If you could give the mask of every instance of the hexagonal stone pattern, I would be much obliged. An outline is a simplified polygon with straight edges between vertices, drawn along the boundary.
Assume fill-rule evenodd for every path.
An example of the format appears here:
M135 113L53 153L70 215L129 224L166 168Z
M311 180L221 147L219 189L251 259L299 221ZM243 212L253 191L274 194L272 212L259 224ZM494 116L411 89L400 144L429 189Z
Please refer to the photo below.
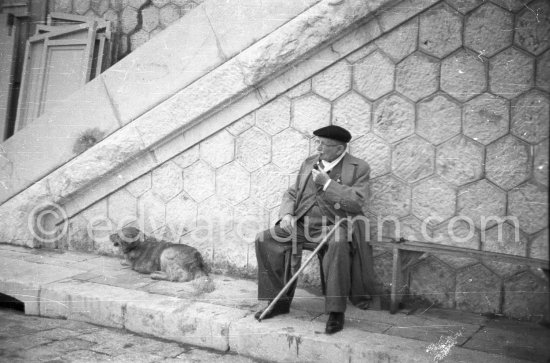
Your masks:
M172 4L163 7L159 10L159 14L160 22L163 27L166 27L172 23L180 18L179 8Z
M197 219L197 213L198 207L196 202L184 193L181 193L166 204L166 233L170 238L171 241L178 241L181 236L191 231L196 227Z
M349 90L351 86L351 78L352 68L346 61L340 61L313 77L312 82L312 88L315 93L332 101Z
M148 191L139 198L138 203L138 219L139 227L146 233L151 233L165 227L165 203L155 194L151 191Z
M234 137L226 131L224 129L200 143L200 158L205 161L215 168L219 167L233 160L234 156Z
M140 46L147 42L150 38L150 34L144 30L140 30L130 35L131 49L132 51L136 49Z
M524 8L525 4L520 1L516 0L491 0L491 2L498 5L504 9L509 11L516 12L521 9Z
M110 1L108 0L91 0L91 8L97 15L101 16L109 9L109 5Z
M250 190L250 174L238 163L233 162L223 166L216 171L216 191L218 196L225 198L234 204L236 204L248 198Z
M462 32L462 16L445 4L440 4L428 10L420 16L419 47L426 52L440 58L443 58L461 46L462 42L461 36Z
M251 174L251 197L260 203L264 207L270 209L280 204L283 193L289 188L289 176L278 167L273 164L268 164Z
M529 257L534 258L549 260L549 237L548 228L546 228L535 237L531 242L529 250Z
M150 189L152 185L151 174L152 173L147 173L129 183L125 187L134 197L138 197L145 193L146 191Z
M61 12L70 13L72 10L72 0L58 0L53 2L53 11L57 12Z
M422 101L417 104L417 121L416 130L417 134L425 138L432 143L437 145L461 132L461 110L459 106L448 98L442 95L436 95L435 97Z
M373 213L380 216L388 216L403 217L409 214L411 202L411 191L409 186L390 175L386 175L372 180L369 185L370 189L369 200L366 207Z
M548 191L544 188L531 183L527 183L511 190L508 194L508 213L518 218L520 222L520 228L528 233L534 233L544 228L548 225L548 197Z
M328 126L330 123L330 115L331 107L330 103L315 95L306 95L306 96L293 100L292 126L303 133L311 135L314 130L324 126Z
M209 165L202 161L198 161L184 170L183 177L184 177L183 188L195 201L200 202L209 197L215 193L215 172Z
M159 24L159 12L157 8L153 6L149 6L141 11L142 19L142 29L148 32L149 32L155 29Z
M256 114L257 113L253 112L236 121L227 127L226 130L232 134L232 135L237 136L239 135L250 128L255 125L256 121Z
M439 62L435 59L420 53L414 53L397 65L396 72L396 90L414 101L416 101L435 92L438 88L439 80Z
M410 54L416 49L418 34L418 18L413 18L413 19L375 40L375 44L394 61L398 62Z
M454 283L455 275L451 269L432 257L428 257L427 259L413 266L410 272L410 291L414 294L427 296L429 300L435 303L437 307L452 308L454 301Z
M494 142L487 147L486 156L486 177L493 182L504 189L508 190L516 186L527 179L530 175L531 167L529 152L530 146L511 135L509 135Z
M547 97L541 92L533 90L521 96L512 102L512 116L511 129L512 133L522 139L531 143L537 143L548 137L549 131L549 117L550 103Z
M550 4L544 0L539 0L530 4L529 7L520 12L516 18L514 43L522 48L527 50L533 54L538 55L545 51L550 45Z
M291 105L289 100L284 97L280 97L259 108L256 112L256 125L269 134L274 135L288 127L290 124L290 113Z
M236 159L249 171L253 171L270 162L271 154L271 140L269 136L258 128L254 127L242 133L237 139L236 148Z
M436 177L422 181L412 189L412 213L422 221L431 225L436 225L455 215L456 203L456 191L453 187Z
M303 81L286 92L285 95L290 98L296 98L301 96L307 93L311 90L311 79L306 79L308 80Z
M73 0L73 11L80 15L82 15L86 13L90 8L90 0Z
M534 59L526 54L514 48L509 48L495 56L490 61L489 69L490 89L491 91L506 98L510 99L531 88L534 83Z
M549 167L549 141L548 139L535 146L534 151L534 176L536 181L548 187Z
M470 218L463 216L455 216L445 223L435 229L433 233L433 238L436 242L441 244L479 250L481 238L479 232L476 230L474 222ZM439 259L442 256L438 256Z
M156 195L160 196L166 202L181 192L183 185L183 174L181 168L171 162L168 162L153 170L152 175L152 189Z
M287 129L274 136L272 140L273 143L272 162L286 172L292 172L298 170L304 159L308 156L309 144L309 139L304 135L292 129Z
M137 10L131 7L126 7L122 12L120 20L121 28L123 32L123 33L127 34L131 32L131 31L135 29L138 23L138 14Z
M227 233L232 230L234 219L234 208L225 198L215 195L198 204L197 227L204 231L205 236L204 238L215 243L222 240L223 236Z
M371 100L375 100L389 92L393 89L394 72L395 72L394 66L390 59L383 55L379 51L375 51L360 61L354 64L353 69L353 85L356 90Z
M504 223L500 223L483 232L482 233L482 244L483 250L502 253L522 256L526 256L527 242L526 236L521 232L519 227L505 222Z
M537 59L536 72L536 86L550 93L550 72L547 71L550 69L550 49L544 53Z
M456 185L462 185L481 178L483 171L483 147L465 137L460 135L455 137L450 140L445 142L439 146L436 151L436 172L445 180Z
M260 232L265 229L268 224L269 218L269 212L261 204L252 198L249 198L235 206L234 210L235 216L233 230L240 239L248 243L254 242L256 235Z
M486 145L506 134L509 128L509 107L507 101L499 97L486 93L478 96L465 104L463 110L463 123L464 127L463 132L467 136Z
M108 198L108 215L111 220L116 225L114 229L118 230L124 227L124 226L137 220L137 200L131 193L124 189L120 189Z
M514 276L504 283L504 294L503 313L507 316L514 318L532 318L538 320L548 312L548 286L547 282L542 281L538 278L529 272L524 273Z
M456 9L460 12L464 14L467 13L485 2L484 0L448 0L449 5L450 4Z
M356 138L369 132L370 131L371 105L361 96L355 92L350 92L333 103L332 124L346 128L351 133L353 138Z
M378 101L374 105L373 112L374 116L373 121L373 131L383 139L389 142L394 142L404 138L410 135L414 132L414 123L415 115L414 106L408 101L398 95L391 95Z
M186 150L181 153L171 160L181 168L184 169L196 162L199 159L200 155L199 145L197 144Z
M351 142L350 149L351 154L368 162L368 163L371 168L370 177L373 178L389 173L391 171L390 160L390 147L374 134L370 133L362 137Z
M473 54L463 49L444 59L441 65L441 89L448 93L455 98L463 102L482 92L486 89L486 76L485 67L481 60Z
M478 264L458 272L456 278L456 305L457 309L465 311L481 313L498 313L500 310L501 288L501 280L492 272L482 265Z
M434 170L435 151L432 145L415 135L413 135L396 145L392 155L392 170L394 174L411 183L421 179L432 174Z
M466 46L484 56L490 57L508 46L512 44L512 33L510 30L513 26L512 14L493 4L485 4L478 8L466 17L465 24L464 42Z
M457 206L458 214L471 218L478 229L486 221L486 226L493 226L496 222L492 218L505 216L506 210L506 194L501 190L484 179L466 186L460 189L458 193Z

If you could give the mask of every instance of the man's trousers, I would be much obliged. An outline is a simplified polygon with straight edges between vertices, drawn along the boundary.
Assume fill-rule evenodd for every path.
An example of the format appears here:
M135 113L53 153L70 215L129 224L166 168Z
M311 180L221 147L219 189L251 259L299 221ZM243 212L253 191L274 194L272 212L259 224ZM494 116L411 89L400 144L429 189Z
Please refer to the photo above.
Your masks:
M277 225L269 230L259 233L255 241L256 253L258 265L258 299L263 300L273 300L301 265L302 248L305 241L321 242L323 236L323 230L316 228L306 228L302 222L298 221L292 235L285 231ZM346 230L343 226L331 236L328 242L328 249L323 258L324 279L326 284L325 312L345 312L347 299L350 293L351 283L351 249ZM281 299L280 302L290 304L294 295L296 284L296 282ZM292 255L292 238L296 239L298 250L297 255Z

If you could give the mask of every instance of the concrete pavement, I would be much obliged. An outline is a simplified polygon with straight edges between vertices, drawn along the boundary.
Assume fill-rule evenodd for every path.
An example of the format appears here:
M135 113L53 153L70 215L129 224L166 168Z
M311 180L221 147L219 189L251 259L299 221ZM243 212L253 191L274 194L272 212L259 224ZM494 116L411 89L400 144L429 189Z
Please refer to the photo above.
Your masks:
M290 314L257 323L252 314L261 306L256 299L256 282L213 275L214 287L200 282L180 283L156 281L121 266L119 259L82 253L35 250L0 244L0 292L24 302L26 314L60 318L127 330L134 333L148 335L174 342L193 345L270 361L301 362L425 362L429 361L460 362L546 362L550 357L550 330L533 323L523 323L439 309L420 310L408 315L403 311L394 315L384 311L348 309L345 330L330 337L323 333L326 317L323 313L323 298L298 288Z

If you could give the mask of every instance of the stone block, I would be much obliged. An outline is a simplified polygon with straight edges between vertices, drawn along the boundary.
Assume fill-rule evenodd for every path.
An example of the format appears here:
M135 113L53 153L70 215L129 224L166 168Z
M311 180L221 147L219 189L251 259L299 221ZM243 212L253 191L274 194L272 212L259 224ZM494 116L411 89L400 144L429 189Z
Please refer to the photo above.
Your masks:
M142 29L146 31L146 32L150 32L157 28L160 22L159 17L159 9L154 6L148 6L148 7L144 9L141 11L142 19Z
M153 335L157 337L185 344L189 344L221 351L229 350L228 342L229 328L230 323L243 317L246 312L242 310L198 302L188 303L182 300L162 296L158 296L154 299L148 299L144 301L129 301L126 306L125 323L125 328L133 333Z
M60 240L63 249L71 251L91 252L94 251L94 230L93 225L88 222L81 213L69 219L68 223L68 227L66 236ZM91 233L87 232L89 228Z
M461 125L461 111L460 106L446 96L438 94L438 95L422 101L417 104L417 121L416 130L417 134L423 137L432 143L437 145L460 133Z
M371 168L370 177L373 178L389 173L391 171L390 158L390 146L372 133L368 133L368 134L352 141L350 145L350 152L355 156L367 161Z
M24 311L26 315L40 315L40 298L39 300L40 286L32 286L32 284L28 284L15 281L7 281L3 279L0 279L0 291L1 293L14 298L22 302L24 306Z
M462 16L446 4L440 4L431 8L420 16L419 43L419 47L426 52L440 58L447 56L462 45Z
M485 163L486 178L490 180L502 188L508 190L516 186L529 178L531 172L530 153L530 146L511 135L509 135L498 140L487 146L486 155L486 165Z
M307 135L311 135L314 130L324 126L328 126L330 123L331 104L323 99L315 95L307 95L292 101L292 126L299 131Z
M253 253L254 247L253 243L258 233L264 230L268 226L269 220L269 211L260 202L252 198L249 198L235 206L235 217L233 231L237 242L246 242L252 249L252 255ZM254 256L249 256L249 259L254 259ZM244 247L244 251L248 250Z
M194 163L199 160L200 154L199 146L200 145L196 144L181 153L172 159L173 162L181 168L184 169L188 167Z
M249 197L250 189L250 173L239 164L235 162L233 162L219 168L216 172L216 191L217 195L228 200L234 204L236 204Z
M425 297L439 307L449 308L453 308L454 304L455 282L455 276L454 271L437 260L436 258L428 257L428 258L414 265L410 270L410 292L415 295L419 295Z
M547 69L550 69L550 49L538 57L536 67L536 86L550 93L550 72L547 71Z
M121 26L121 29L124 34L128 34L132 32L136 27L138 23L138 11L134 8L129 6L129 7L124 8L124 9L121 14L120 22Z
M438 146L436 152L436 172L445 180L456 185L462 185L481 178L483 171L483 147L475 142L461 135L459 135Z
M464 102L470 99L475 95L483 92L487 88L486 71L483 62L474 54L463 49L457 52L444 59L441 65L441 89L448 93L458 100Z
M169 5L162 7L159 11L159 19L161 26L166 27L173 23L181 17L179 8L173 4L169 4Z
M502 190L490 183L485 178L480 181L470 184L459 189L457 203L457 210L459 215L471 218L479 229L482 225L493 226L496 222L494 218L503 217L506 213L506 195Z
M130 222L137 220L137 200L132 194L125 189L121 189L108 197L108 213L109 219L113 221L116 225L115 229L118 230Z
M138 222L143 232L150 234L151 233L156 231L165 226L165 202L152 191L150 190L141 196L138 200Z
M457 272L456 279L456 308L465 311L481 313L499 313L501 310L500 302L501 296L501 280L487 268L480 264L478 264Z
M312 89L316 94L332 101L334 100L349 90L351 86L351 79L352 67L345 61L341 61L334 64L312 78Z
M544 185L548 187L549 167L549 160L548 162L549 154L549 143L548 139L535 146L534 151L534 167L533 171L535 180Z
M366 134L370 131L371 123L371 105L360 95L353 91L335 101L333 105L332 120L332 124L346 128L351 133L353 138L356 138Z
M157 196L161 197L165 203L181 192L183 188L183 174L181 168L174 163L170 161L160 166L152 171L152 190Z
M270 163L253 172L251 176L251 197L260 203L265 208L273 208L280 204L283 193L288 189L290 181L290 177L274 164Z
M72 0L57 0L53 2L53 11L58 12L71 13L72 11Z
M550 32L550 5L545 0L538 0L529 5L530 9L526 8L519 13L516 17L515 29L514 44L519 46L535 55L538 55L545 51L550 45L550 39L548 35Z
M500 223L481 233L483 250L488 251L521 256L526 256L527 246L527 237L519 230L519 225L513 226L508 223Z
M304 159L308 156L309 142L307 137L293 129L287 129L274 136L272 140L273 145L272 162L284 171L290 173L299 169L300 166Z
M472 249L475 250L479 250L480 248L481 239L479 231L475 227L475 225L471 219L463 216L456 216L447 222L436 228L433 232L433 241L440 244Z
M548 227L535 236L531 241L529 249L528 257L535 258L547 260L549 259L549 240Z
M239 135L250 128L255 125L256 121L256 114L257 113L253 112L241 118L233 123L227 127L226 126L226 130L232 134L232 135L237 136Z
M251 172L270 162L271 156L271 140L269 136L258 128L254 127L238 136L236 143L236 160L242 164L247 170Z
M513 22L513 18L512 14L493 4L485 4L466 16L465 22L464 45L486 57L490 57L512 44L512 33L508 30L512 28Z
M182 235L183 235L196 228L198 211L197 203L190 197L184 193L181 193L166 204L166 227L170 242L177 243Z
M359 92L370 100L376 100L392 90L394 79L395 67L391 60L378 51L375 51L353 65L353 88Z
M455 8L457 10L463 14L467 13L474 9L483 3L484 3L484 0L448 0L449 4Z
M395 62L399 62L414 51L417 45L418 31L419 26L418 23L418 18L413 18L413 19L375 40L375 45L386 54ZM366 48L370 50L366 55L371 53L377 48L373 47L374 48Z
M491 0L491 2L499 6L504 9L515 13L516 12L521 9L524 8L525 4L521 3L520 1L514 0Z
M285 95L291 99L299 97L311 91L311 79L307 79L302 82L288 91L287 91Z
M525 271L529 269L528 266L515 263L511 263L503 262L497 260L491 259L486 259L482 258L481 260L484 265L500 277L504 279L508 278L517 274Z
M90 0L73 0L73 11L80 15L84 15L90 8Z
M433 93L438 89L439 83L439 62L435 59L419 53L411 55L397 65L396 72L396 81L395 86L397 91L406 96L413 101L417 101Z
M217 168L233 160L234 158L234 145L235 143L234 138L231 134L224 130L223 130L205 140L200 143L200 158L215 168Z
M152 183L151 173L149 172L132 181L125 186L126 190L130 192L136 198L140 196L150 189L151 189Z
M450 218L455 214L456 204L456 191L453 187L436 177L424 180L412 188L412 213L425 223L432 225L438 224Z
M534 83L534 59L530 56L523 52L511 47L493 57L490 61L489 70L489 82L490 90L494 93L509 99L513 98L532 87Z
M384 140L391 143L398 141L410 135L414 132L414 125L415 113L414 106L408 101L398 95L393 94L375 102L373 109L373 131Z
M91 0L91 5L90 3L91 8L97 15L102 16L106 13L109 8L110 2L109 0Z
M416 135L413 135L395 145L395 147L392 153L392 169L393 173L409 183L415 182L432 174L434 170L435 151L433 146Z
M540 91L533 90L512 101L512 111L511 132L520 138L531 143L537 143L548 137L549 129L548 115L550 111L550 103L548 97Z
M215 193L215 172L209 165L202 161L199 161L184 169L184 173L183 188L195 201L200 202L209 197Z
M233 228L234 216L234 209L233 205L223 198L215 194L198 205L198 216L197 223L198 227L204 230L208 233L208 241L215 241L219 240Z
M486 145L506 134L509 128L509 105L507 101L501 98L488 93L483 93L465 104L463 111L463 118L464 128L463 133L473 139Z
M369 198L367 205L368 210L379 216L388 216L403 217L409 214L411 205L411 191L408 185L400 181L391 175L386 175L372 180L369 184L370 189Z
M548 303L548 295L549 293L547 283L540 280L529 272L526 272L512 277L504 283L504 294L503 313L507 316L514 318L518 318L529 319L537 321L541 320L547 313L549 308Z
M171 2L171 0L152 0L152 4L156 7L159 8L161 8L165 6Z
M548 189L529 182L515 188L508 192L508 214L517 217L520 223L520 228L530 234L537 232L548 225L548 203L542 202L548 200Z
M279 97L274 100L264 105L256 111L256 126L271 135L275 135L286 128L290 126L290 112L291 106L290 101L285 97Z
M140 9L147 1L148 0L123 0L123 6L128 6L132 7L136 9Z
M392 7L390 11L381 12L377 17L381 27L384 32L388 31L400 24L412 18L419 13L438 2L435 0L423 0L421 1L407 0L399 3Z

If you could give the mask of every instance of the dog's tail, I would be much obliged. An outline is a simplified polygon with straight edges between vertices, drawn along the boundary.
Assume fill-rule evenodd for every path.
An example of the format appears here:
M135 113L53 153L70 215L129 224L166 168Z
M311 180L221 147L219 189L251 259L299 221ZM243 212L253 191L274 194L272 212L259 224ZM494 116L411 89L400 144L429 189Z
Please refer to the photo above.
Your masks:
M211 267L205 262L200 252L196 251L195 254L195 256L199 269L202 270L205 274L207 277L211 271Z

